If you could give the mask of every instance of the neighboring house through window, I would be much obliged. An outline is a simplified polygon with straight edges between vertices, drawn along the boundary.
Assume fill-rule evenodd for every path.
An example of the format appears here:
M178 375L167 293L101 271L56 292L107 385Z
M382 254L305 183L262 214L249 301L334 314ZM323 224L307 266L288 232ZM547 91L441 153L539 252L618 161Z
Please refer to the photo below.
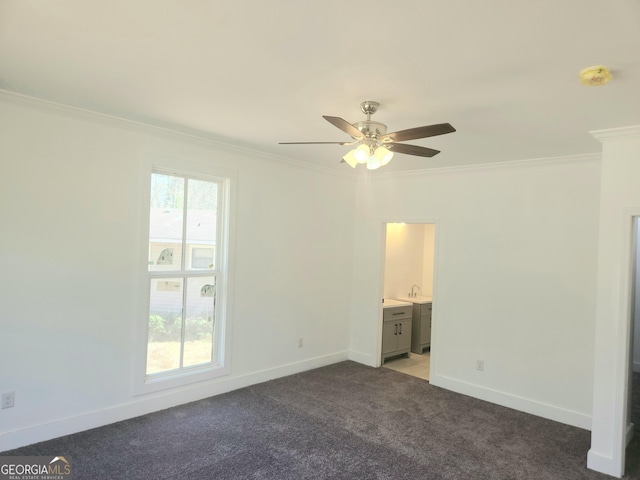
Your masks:
M209 268L213 264L214 254L214 247L191 247L191 267L195 269L204 269Z

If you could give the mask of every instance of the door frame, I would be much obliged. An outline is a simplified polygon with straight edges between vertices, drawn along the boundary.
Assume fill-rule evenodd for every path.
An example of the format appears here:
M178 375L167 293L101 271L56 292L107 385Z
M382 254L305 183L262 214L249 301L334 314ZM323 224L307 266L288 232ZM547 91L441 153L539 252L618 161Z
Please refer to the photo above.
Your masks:
M434 257L432 297L436 299L438 286L439 270L440 245L443 237L443 222L438 218L409 218L400 219L396 218L383 220L380 225L381 244L380 261L380 276L378 282L378 299L384 299L384 293L385 264L386 252L386 238L387 224L399 223L424 225L429 224L434 225ZM430 356L429 378L433 378L434 373L437 371L437 361L438 355L437 342L437 301L432 306L432 322ZM381 300L378 307L378 315L375 356L374 367L381 367L383 312L383 305Z
M636 251L638 238L637 230L640 219L640 208L625 208L622 213L623 217L619 268L618 313L613 319L607 319L607 328L615 328L617 333L613 347L613 370L609 373L614 387L613 402L609 405L594 401L592 416L592 436L591 447L587 455L587 465L590 469L620 477L624 474L625 467L626 447L633 437L628 415L630 404L629 398L632 376L632 345ZM594 389L594 397L601 392L598 371L599 359L598 354L603 352L596 351ZM611 446L610 452L599 452L595 445L607 445ZM608 420L612 422L610 433L600 426ZM602 323L603 319L600 314L596 320Z

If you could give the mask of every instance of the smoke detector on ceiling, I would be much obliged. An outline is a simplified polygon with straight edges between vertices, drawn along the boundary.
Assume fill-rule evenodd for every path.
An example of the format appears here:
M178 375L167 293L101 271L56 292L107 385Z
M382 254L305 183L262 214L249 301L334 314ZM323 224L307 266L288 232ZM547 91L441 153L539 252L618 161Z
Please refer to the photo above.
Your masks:
M601 65L594 66L588 67L582 70L579 75L580 79L580 84L588 86L601 86L606 84L612 79L612 75L610 71L605 67Z

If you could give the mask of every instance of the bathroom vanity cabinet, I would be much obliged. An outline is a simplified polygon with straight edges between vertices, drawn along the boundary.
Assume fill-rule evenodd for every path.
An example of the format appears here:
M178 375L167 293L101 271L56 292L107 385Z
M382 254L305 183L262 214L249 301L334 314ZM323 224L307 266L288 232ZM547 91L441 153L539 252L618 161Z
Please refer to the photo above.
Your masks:
M413 297L401 297L396 301L403 302L410 302L412 305L412 328L411 353L423 354L425 348L431 348L432 316L432 297L422 296L415 296Z
M412 327L412 307L410 303L397 302L393 302L401 305L385 305L383 309L382 353L380 362L384 363L387 358L404 354L408 354L411 349Z
M430 348L431 344L432 303L414 303L412 309L412 331L411 352L419 354L422 354L425 348Z

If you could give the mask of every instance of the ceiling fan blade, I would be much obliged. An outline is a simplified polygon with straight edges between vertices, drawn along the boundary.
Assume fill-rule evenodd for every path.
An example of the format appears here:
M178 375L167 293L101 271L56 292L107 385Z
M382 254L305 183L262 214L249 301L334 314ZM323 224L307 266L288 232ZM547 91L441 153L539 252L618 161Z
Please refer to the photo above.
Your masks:
M347 145L353 143L351 142L279 142L279 144L328 144Z
M364 139L364 134L356 127L340 117L324 116L322 117L335 126L348 134L355 139L360 140Z
M398 142L429 137L455 132L456 130L450 123L443 123L441 124L437 124L393 132L380 137L379 140L383 142Z
M419 146L403 144L393 143L389 144L385 144L386 148L394 152L401 153L418 156L427 157L432 157L441 152L438 150L428 148Z

